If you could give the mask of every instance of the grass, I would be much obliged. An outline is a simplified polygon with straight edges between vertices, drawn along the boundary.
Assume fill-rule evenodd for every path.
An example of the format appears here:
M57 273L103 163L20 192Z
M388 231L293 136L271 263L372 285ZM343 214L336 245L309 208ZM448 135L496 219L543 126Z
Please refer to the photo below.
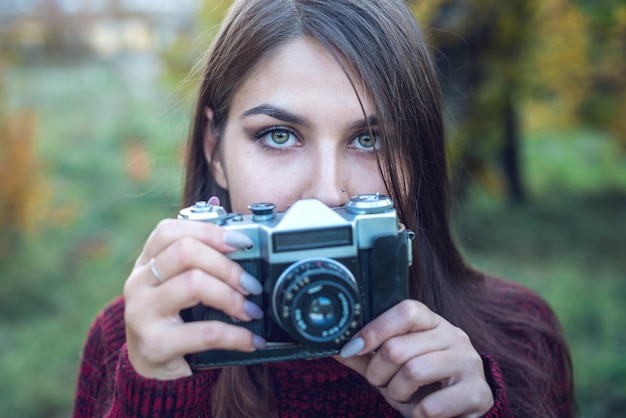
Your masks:
M626 263L624 257L626 222L623 215L626 205L626 193L616 194L587 197L561 195L522 207L512 207L503 203L487 203L479 198L473 201L457 222L457 230L469 259L481 269L523 283L536 291L548 301L559 317L571 349L578 397L582 417L623 416L626 411L626 365L622 358L626 344L626 333L622 319L626 313L626 284L623 279Z
M62 417L70 414L80 350L91 320L106 302L118 295L143 242L158 219L176 214L181 187L180 150L185 138L190 105L159 89L158 62L142 57L105 64L59 65L11 69L5 74L10 108L33 108L39 117L38 147L44 175L50 190L44 221L17 243L10 257L0 261L0 408L7 417ZM626 348L626 334L621 323L626 314L626 284L623 279L626 263L622 254L625 247L626 167L624 155L607 136L575 128L568 132L539 132L525 138L525 171L531 197L526 205L510 206L499 197L477 186L456 216L455 229L468 258L479 268L525 283L547 299L560 317L573 354L581 414L584 418L626 415L626 365L621 357Z
M624 280L626 237L626 158L616 143L600 133L579 129L559 132L543 131L525 138L523 153L524 169L530 196L529 201L522 205L512 206L479 187L474 189L469 200L456 217L456 232L469 260L482 269L520 282L535 290L549 302L559 317L571 349L581 417L626 416L626 364L622 358L626 348L626 330L622 324L626 312L626 284Z

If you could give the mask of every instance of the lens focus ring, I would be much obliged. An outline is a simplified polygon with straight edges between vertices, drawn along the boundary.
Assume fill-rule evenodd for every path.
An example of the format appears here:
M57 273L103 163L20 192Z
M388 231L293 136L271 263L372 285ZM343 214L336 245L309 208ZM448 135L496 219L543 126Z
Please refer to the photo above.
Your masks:
M276 322L295 339L306 345L329 347L341 344L351 337L360 325L362 311L357 284L351 272L342 264L334 260L325 258L303 260L288 267L278 279L274 291L272 303Z

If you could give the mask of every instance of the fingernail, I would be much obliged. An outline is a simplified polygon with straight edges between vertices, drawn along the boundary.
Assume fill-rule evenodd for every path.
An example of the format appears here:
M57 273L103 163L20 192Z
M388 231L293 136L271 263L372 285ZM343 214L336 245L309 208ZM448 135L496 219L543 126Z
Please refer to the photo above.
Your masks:
M263 288L260 282L255 277L244 271L240 277L240 284L242 288L251 294L255 295L259 295L263 292Z
M209 197L208 204L216 206L218 206L220 205L220 201L219 197L215 196Z
M260 319L264 316L263 312L257 305L247 300L245 301L244 302L244 311L250 318L255 319Z
M266 347L266 340L263 338L257 335L254 335L253 338L253 346L257 349L262 349Z
M344 358L348 358L353 356L359 353L363 349L365 344L364 340L360 337L356 337L350 341L345 345L343 347L340 352L340 356Z
M224 232L224 239L225 243L233 247L241 249L247 248L251 248L254 244L252 240L248 236L236 231L228 230Z

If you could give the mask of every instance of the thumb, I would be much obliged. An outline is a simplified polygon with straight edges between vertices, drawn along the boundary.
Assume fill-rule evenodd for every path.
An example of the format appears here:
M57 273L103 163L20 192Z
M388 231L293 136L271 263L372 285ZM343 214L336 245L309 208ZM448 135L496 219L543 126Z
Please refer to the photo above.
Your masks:
M347 358L337 355L333 356L334 359L345 366L353 370L365 378L366 371L374 354L372 353L367 353L363 355L354 356Z

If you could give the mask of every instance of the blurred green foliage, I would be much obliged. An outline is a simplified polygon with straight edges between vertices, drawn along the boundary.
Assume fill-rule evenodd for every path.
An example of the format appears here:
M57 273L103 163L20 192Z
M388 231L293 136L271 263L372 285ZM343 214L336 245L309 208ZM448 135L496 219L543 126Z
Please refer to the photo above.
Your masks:
M21 181L20 195L2 194L3 220L0 224L0 303L0 408L4 417L57 417L69 415L82 342L95 314L119 293L148 234L159 219L176 214L182 185L182 157L197 74L188 75L230 2L207 1L198 17L203 35L190 31L160 57L144 54L128 54L104 60L99 58L69 62L40 59L37 65L15 63L0 69L0 181L5 191L9 182ZM505 199L496 161L485 160L486 170L474 173L467 183L467 197L457 202L454 230L468 258L479 267L530 286L549 301L561 319L572 351L582 417L626 416L626 331L621 323L626 314L626 267L623 251L626 245L626 158L617 127L626 119L615 116L625 91L623 80L624 56L612 53L624 47L626 21L624 3L550 0L542 5L555 13L543 25L530 28L547 42L528 46L537 55L531 71L547 70L546 77L524 79L528 95L514 99L521 113L520 155L529 201L511 206ZM502 77L490 80L486 98L501 88ZM582 17L588 38L571 37ZM8 203L22 216L9 219ZM585 82L571 88L578 74L585 74ZM574 76L566 76L553 66L559 63ZM581 100L575 90L584 87L586 92ZM602 65L590 67L591 58ZM556 33L546 33L549 23ZM498 74L497 65L489 73ZM491 110L482 113L493 118Z
M600 2L560 0L514 0L503 2L496 0L410 0L409 4L420 21L425 25L437 62L448 112L448 125L454 184L460 193L467 187L468 174L483 179L488 187L499 187L514 200L524 200L525 179L520 162L520 128L586 126L610 132L613 140L626 149L626 128L621 109L626 101L626 12L626 4L619 0L607 0Z
M42 172L52 191L47 207L43 208L39 222L20 238L21 244L0 259L0 376L0 408L3 416L36 417L68 416L81 344L90 322L101 307L121 291L124 281L145 239L157 220L176 213L181 185L181 149L184 145L188 118L187 109L153 83L145 84L129 71L133 60L110 65L96 63L73 66L54 65L40 68L11 68L4 73L12 108L30 108L38 114L40 126L36 150Z

